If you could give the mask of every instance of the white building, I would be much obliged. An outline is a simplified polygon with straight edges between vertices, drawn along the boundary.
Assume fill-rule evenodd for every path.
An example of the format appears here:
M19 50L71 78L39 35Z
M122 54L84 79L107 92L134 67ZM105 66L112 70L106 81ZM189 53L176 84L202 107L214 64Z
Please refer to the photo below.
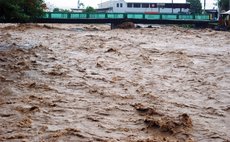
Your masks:
M166 3L148 2L144 2L140 0L142 2L136 2L121 0L108 0L110 1L103 2L99 4L98 3L99 11L103 12L124 13L187 13L189 12L190 4L188 3Z

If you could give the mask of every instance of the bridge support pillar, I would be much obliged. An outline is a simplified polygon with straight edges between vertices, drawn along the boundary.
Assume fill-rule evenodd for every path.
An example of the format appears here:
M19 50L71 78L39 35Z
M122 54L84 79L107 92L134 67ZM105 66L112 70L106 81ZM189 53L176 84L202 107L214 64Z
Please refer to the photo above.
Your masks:
M195 23L195 28L208 28L208 25L210 24L206 23L197 23L196 25Z
M118 27L119 23L111 23L111 30L119 28Z

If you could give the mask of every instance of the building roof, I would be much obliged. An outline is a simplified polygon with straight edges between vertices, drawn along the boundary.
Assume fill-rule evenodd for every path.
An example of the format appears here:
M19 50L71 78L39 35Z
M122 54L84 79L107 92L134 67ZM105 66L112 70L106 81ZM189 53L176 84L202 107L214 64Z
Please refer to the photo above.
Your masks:
M137 2L142 3L172 3L172 0L123 0L128 3L133 2L133 3ZM173 3L186 3L186 0L173 0Z

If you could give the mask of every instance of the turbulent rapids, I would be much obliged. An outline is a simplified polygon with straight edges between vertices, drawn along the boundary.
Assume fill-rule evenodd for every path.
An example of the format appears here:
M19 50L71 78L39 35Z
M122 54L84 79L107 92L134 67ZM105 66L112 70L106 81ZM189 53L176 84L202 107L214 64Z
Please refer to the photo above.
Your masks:
M6 25L0 25L0 141L134 141L138 142L171 141L185 141L189 142L198 141L221 142L230 140L230 32L219 32L208 29L189 29L173 26L161 26L150 28L131 29L125 30L120 29L112 30L106 25Z

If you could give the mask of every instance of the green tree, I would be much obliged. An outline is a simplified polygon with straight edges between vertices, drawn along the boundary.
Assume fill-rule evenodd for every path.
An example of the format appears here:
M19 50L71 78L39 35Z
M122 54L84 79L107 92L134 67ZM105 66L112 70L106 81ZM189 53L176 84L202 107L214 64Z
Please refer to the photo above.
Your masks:
M0 0L0 18L5 19L20 18L21 18L25 16L22 12L22 10L21 10L19 5L19 1L9 0Z
M217 4L220 10L222 11L223 10L228 11L226 10L230 10L230 7L229 0L217 0Z
M83 12L88 13L95 13L96 11L93 7L89 6L87 7L86 8Z
M202 13L202 5L200 1L201 0L188 0L186 1L190 3L190 12L193 14L198 14Z
M35 18L43 15L44 4L43 0L0 0L0 18L10 20L14 19L25 20L31 18Z
M55 8L54 7L53 12L60 12L60 9L59 8Z

